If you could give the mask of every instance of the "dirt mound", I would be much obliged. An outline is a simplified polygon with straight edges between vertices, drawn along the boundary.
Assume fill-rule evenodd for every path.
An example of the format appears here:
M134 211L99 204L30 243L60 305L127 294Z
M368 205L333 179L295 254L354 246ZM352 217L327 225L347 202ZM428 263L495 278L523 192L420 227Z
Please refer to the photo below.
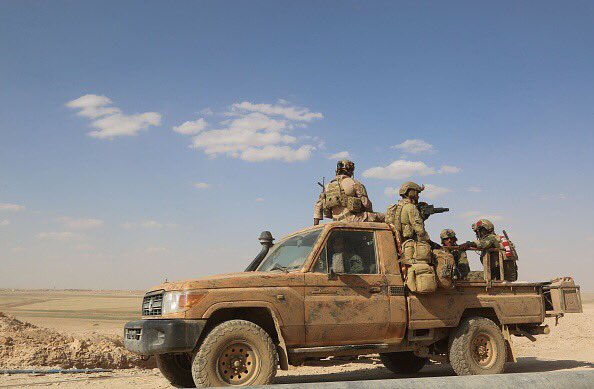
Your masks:
M34 367L42 366L66 368L103 368L116 369L138 367L147 367L147 363L125 349L121 340L116 337L98 335L82 338L77 338L21 321L12 316L0 313L0 369L8 369Z

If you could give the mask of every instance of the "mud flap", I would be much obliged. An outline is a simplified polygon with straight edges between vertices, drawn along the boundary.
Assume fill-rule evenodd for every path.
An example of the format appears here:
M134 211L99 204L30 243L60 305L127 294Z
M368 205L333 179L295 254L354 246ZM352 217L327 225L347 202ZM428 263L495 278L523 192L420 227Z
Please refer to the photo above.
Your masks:
M512 341L508 326L503 324L502 329L502 333L503 333L506 344L507 353L507 358L506 362L517 362L514 351L513 346L513 341Z

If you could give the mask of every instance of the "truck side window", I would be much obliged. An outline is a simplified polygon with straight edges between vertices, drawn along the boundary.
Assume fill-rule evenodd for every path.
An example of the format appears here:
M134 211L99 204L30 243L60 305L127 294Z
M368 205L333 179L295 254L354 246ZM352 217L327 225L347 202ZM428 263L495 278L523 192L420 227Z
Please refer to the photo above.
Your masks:
M313 272L318 273L322 273L327 274L328 272L327 257L327 249L325 246L324 248L316 262L313 269Z
M332 232L325 247L315 265L313 271L316 272L327 273L330 264L334 263L334 267L335 271L345 274L378 274L378 269L375 248L374 233L370 231L342 231L338 230Z

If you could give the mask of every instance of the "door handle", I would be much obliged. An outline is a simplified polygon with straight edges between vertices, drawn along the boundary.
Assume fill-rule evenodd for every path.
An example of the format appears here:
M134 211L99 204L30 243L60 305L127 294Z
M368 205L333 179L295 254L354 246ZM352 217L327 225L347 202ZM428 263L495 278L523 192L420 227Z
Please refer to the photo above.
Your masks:
M321 289L316 289L311 292L312 295L336 295L337 293L337 291L329 291Z
M373 294L376 293L381 293L382 289L381 287L370 287L369 292Z

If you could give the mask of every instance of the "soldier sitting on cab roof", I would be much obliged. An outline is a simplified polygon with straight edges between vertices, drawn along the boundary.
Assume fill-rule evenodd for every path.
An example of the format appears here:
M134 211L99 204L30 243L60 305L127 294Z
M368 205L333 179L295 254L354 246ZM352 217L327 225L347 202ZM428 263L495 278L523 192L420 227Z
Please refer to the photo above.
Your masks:
M374 221L379 222L384 220L384 215L380 213L374 213L371 201L369 200L365 186L357 180L353 178L355 166L353 162L348 160L341 160L337 162L336 177L329 183L325 187L314 206L314 225L318 225L324 217L333 219L335 221Z

